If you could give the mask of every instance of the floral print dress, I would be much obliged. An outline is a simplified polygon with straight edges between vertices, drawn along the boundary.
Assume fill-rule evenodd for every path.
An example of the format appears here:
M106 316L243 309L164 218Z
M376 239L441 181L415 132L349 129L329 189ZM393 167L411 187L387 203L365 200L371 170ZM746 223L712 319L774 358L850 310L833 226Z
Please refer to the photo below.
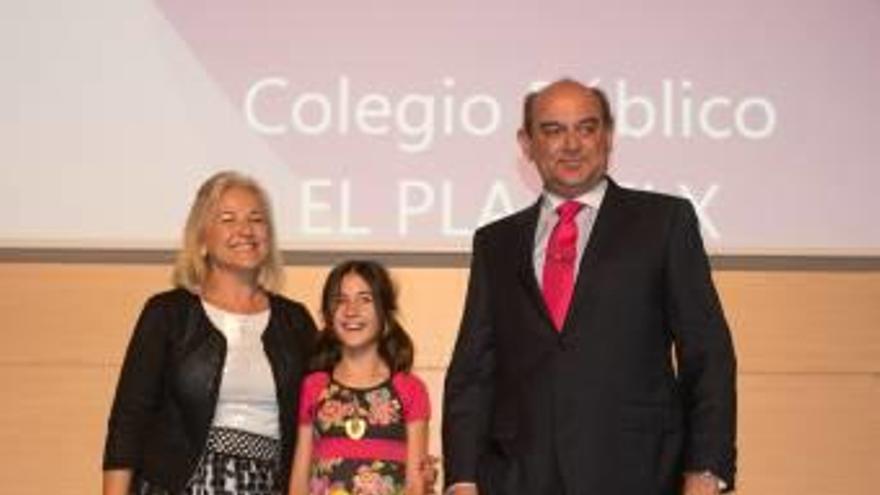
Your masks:
M353 388L338 382L325 372L317 372L306 377L302 389L300 404L300 424L311 424L314 436L311 473L309 485L310 495L396 495L405 493L406 423L426 419L430 417L430 407L426 389L422 381L413 374L398 373L379 385L368 388Z

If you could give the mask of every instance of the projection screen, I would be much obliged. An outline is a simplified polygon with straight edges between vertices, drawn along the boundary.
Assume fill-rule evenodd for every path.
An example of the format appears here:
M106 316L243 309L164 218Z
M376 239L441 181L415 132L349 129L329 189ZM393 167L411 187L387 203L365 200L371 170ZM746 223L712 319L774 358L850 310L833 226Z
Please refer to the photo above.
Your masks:
M297 250L467 251L474 228L533 202L541 189L532 165L522 157L515 140L525 92L564 75L600 86L608 92L617 120L610 176L622 184L690 198L699 213L705 242L713 254L875 255L880 253L878 167L875 153L880 105L880 6L875 0L817 1L668 2L555 0L536 2L323 1L319 2L98 0L82 2L7 2L2 8L0 100L3 108L0 182L0 246L18 248L175 248L195 188L215 170L236 169L256 177L271 192L282 248Z

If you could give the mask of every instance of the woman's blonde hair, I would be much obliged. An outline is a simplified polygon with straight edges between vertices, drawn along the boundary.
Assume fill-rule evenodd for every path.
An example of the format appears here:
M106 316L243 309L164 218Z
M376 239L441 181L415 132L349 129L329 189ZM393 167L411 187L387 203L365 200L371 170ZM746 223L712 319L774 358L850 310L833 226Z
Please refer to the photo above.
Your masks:
M234 171L222 171L212 176L201 185L189 212L183 234L182 246L177 256L172 278L175 286L186 288L192 292L198 292L206 277L209 269L206 257L205 230L211 214L223 194L230 189L235 188L247 189L255 194L264 211L268 235L268 255L259 270L257 281L259 285L270 291L279 291L283 281L283 275L281 255L277 247L276 234L268 196L264 190L254 179Z

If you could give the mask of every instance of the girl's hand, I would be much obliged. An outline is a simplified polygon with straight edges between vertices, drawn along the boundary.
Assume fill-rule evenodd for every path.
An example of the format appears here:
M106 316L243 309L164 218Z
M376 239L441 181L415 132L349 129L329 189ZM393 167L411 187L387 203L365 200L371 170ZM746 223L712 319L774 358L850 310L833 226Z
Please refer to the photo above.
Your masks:
M429 454L423 458L419 464L419 472L424 483L425 491L426 495L436 495L436 486L439 470L438 471L439 457Z

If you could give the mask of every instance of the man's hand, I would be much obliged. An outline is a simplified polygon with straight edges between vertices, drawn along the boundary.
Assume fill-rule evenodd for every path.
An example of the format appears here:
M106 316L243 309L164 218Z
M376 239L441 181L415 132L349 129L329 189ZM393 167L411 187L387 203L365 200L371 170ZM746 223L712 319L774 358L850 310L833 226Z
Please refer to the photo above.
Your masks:
M708 472L706 473L686 473L684 476L684 482L683 495L716 495L720 494L720 480L715 476Z

